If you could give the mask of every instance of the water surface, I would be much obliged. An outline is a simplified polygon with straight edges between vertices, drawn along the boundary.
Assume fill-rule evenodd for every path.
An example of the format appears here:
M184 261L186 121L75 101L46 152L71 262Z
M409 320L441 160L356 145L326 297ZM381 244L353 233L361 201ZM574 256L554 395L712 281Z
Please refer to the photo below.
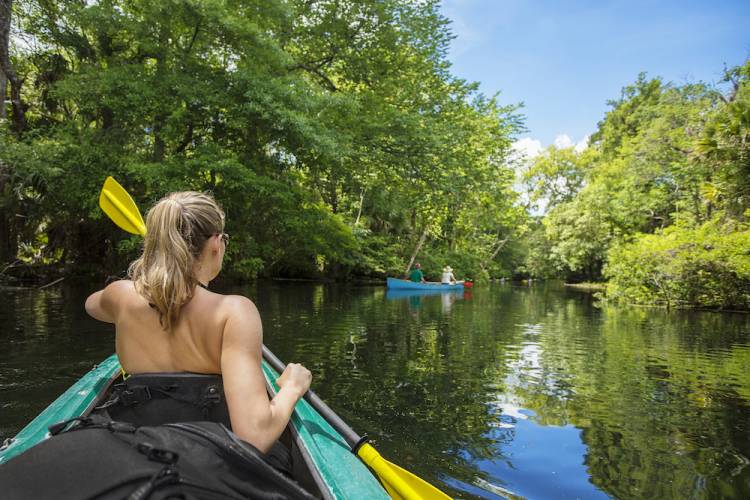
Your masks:
M667 312L656 309L597 307L589 295L552 286L515 287L508 284L474 288L471 292L436 295L391 294L379 287L260 282L230 291L252 297L262 314L266 344L284 361L302 362L314 372L313 388L359 433L368 432L383 455L461 498L749 498L750 491L750 319L746 314ZM112 328L88 318L82 308L88 289L64 287L41 291L0 291L0 437L12 436L83 373L114 350Z

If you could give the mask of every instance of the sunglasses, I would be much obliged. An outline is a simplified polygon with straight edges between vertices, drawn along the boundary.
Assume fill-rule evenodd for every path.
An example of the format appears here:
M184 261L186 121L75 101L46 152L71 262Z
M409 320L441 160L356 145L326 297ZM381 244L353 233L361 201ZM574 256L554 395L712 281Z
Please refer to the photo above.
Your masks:
M220 233L220 237L223 242L224 242L226 248L227 247L228 247L230 237L229 234L225 233Z

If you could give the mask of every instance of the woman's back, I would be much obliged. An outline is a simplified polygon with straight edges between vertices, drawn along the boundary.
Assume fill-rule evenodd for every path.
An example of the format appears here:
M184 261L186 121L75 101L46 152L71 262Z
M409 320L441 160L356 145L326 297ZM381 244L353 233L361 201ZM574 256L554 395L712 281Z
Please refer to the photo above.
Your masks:
M194 297L182 307L177 321L169 332L163 330L158 313L144 298L137 294L132 281L124 280L108 287L107 291L112 294L115 303L116 349L123 369L129 373L185 372L221 374L220 362L223 328L227 318L222 315L222 305L226 297L200 288L196 289Z

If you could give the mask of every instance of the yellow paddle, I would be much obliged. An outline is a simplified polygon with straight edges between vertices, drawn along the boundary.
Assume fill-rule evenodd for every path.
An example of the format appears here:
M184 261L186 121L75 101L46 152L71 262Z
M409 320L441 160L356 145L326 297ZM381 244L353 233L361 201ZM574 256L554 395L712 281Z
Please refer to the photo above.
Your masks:
M310 389L305 396L305 400L312 405L347 442L357 456L374 471L390 496L395 499L413 500L424 499L450 499L450 497L424 480L400 467L384 459L374 447L368 443L366 439L359 436ZM100 206L113 222L126 231L145 236L146 228L138 207L124 188L111 177L107 177L100 195ZM263 358L280 373L284 371L284 365L267 347L263 346Z
M101 208L117 226L132 234L146 235L146 228L142 217L134 201L127 192L113 177L109 176L105 181L104 185L100 194L99 203Z

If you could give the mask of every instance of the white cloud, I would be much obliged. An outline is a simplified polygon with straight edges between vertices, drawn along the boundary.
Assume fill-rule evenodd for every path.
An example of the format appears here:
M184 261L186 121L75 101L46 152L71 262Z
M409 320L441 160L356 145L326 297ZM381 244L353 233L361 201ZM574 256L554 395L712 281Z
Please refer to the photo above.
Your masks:
M539 140L528 137L517 140L512 147L519 157L524 157L527 159L532 159L540 154L543 148L541 142Z
M566 134L557 135L553 142L554 146L559 149L563 149L571 147L573 143L572 139Z
M513 143L512 148L515 153L514 157L518 160L531 160L543 153L546 148L542 144L540 140L530 137L526 137L517 140ZM576 142L567 134L559 134L554 139L553 144L557 149L574 148L575 153L580 153L587 148L590 136L586 135L580 140Z
M555 139L553 143L556 148L561 149L573 147L575 152L579 153L586 149L588 146L589 135L586 136L579 141L575 143L568 134L560 134Z
M575 149L574 147L575 152L580 153L589 147L588 146L590 136L586 134L586 136L577 143L576 142Z

